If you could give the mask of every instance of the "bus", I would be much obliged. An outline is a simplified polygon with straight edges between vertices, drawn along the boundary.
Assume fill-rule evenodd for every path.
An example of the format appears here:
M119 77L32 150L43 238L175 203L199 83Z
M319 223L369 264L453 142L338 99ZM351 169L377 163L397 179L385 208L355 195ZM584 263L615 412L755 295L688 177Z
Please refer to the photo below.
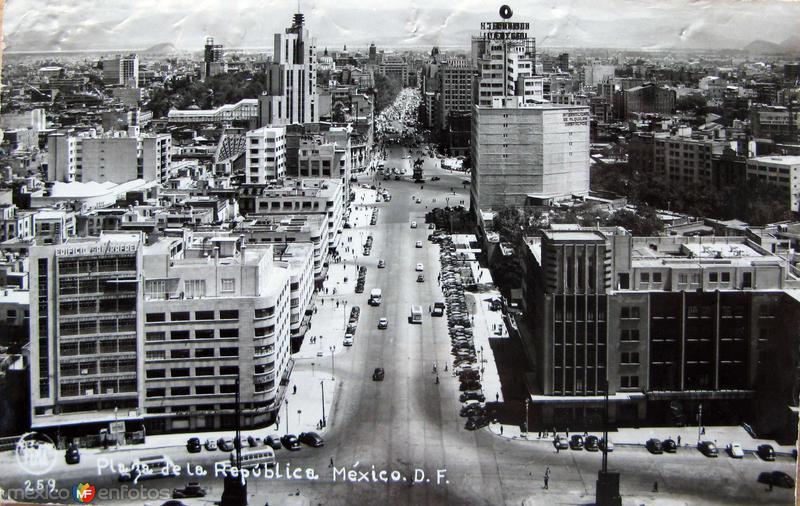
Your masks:
M275 465L275 451L270 447L266 447L261 449L248 451L241 451L241 469L249 469L261 466L272 467ZM236 462L236 453L231 451L230 458L231 466L235 466Z
M175 465L173 461L165 455L159 455L155 456L143 457L135 460L128 466L120 470L119 475L119 481L137 481L143 479L169 477L175 474Z
M418 305L411 305L411 313L409 318L409 322L413 324L422 324L423 315L422 311L422 307Z

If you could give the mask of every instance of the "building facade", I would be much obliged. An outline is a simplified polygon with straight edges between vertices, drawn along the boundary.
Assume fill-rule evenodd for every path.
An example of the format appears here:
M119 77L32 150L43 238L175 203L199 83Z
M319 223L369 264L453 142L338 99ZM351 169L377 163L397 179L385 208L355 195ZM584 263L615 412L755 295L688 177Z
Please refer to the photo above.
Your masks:
M286 127L261 127L261 128L247 132L246 137L247 151L245 165L245 182L249 184L257 184L266 183L267 181L284 177L286 170Z
M800 156L764 156L747 159L747 178L756 178L760 181L778 186L786 195L789 209L794 212L800 212Z

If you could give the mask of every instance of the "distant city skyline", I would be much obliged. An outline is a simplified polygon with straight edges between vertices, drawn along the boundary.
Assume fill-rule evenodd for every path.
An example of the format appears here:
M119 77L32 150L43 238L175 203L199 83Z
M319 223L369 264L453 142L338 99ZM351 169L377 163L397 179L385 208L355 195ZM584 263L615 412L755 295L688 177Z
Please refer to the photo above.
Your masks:
M67 5L38 0L20 0L6 4L4 26L6 51L43 51L106 50L121 48L145 48L164 43L172 44L179 50L199 50L205 36L212 36L228 48L270 48L273 33L280 31L298 8L297 2L278 0L265 5L252 0L234 0L223 5L218 2L177 0L167 3L149 0L123 4L74 0ZM781 45L783 49L800 51L800 38L794 34L800 21L800 3L777 0L765 2L744 0L733 3L713 0L697 1L681 0L669 2L614 0L575 0L556 4L544 1L508 3L514 10L514 20L528 21L540 47L585 47L659 49L742 49L755 41L754 50ZM388 47L467 47L470 35L477 33L480 21L500 19L496 11L503 2L489 3L467 0L456 3L437 0L403 3L394 1L368 6L346 0L337 2L301 2L300 6L319 48L341 49L345 44L364 48L371 42ZM269 15L253 15L261 11Z

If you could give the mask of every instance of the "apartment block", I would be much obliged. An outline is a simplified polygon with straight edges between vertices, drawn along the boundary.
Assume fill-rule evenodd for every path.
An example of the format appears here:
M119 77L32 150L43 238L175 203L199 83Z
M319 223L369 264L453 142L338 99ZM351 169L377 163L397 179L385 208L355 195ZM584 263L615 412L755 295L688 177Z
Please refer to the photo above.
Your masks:
M146 246L143 255L144 298L143 308L144 336L144 403L148 432L232 428L235 424L236 394L239 389L244 427L251 427L271 422L280 406L281 382L291 372L290 345L290 280L288 269L275 265L271 248L266 246L250 250L236 237L219 237L208 240L213 253L203 257L205 249L188 249L182 239L165 238Z
M747 178L756 178L760 181L778 186L785 194L789 208L792 212L800 212L800 156L764 156L747 159Z
M133 88L138 87L139 79L139 58L135 53L128 55L119 55L102 61L103 67L103 74L102 72L103 82L107 85L117 85L131 87Z
M284 177L286 170L286 132L285 127L261 127L261 128L247 132L246 139L247 150L245 168L245 182L249 184L257 184Z
M475 106L473 110L471 144L473 164L471 194L471 202L476 210L525 205L529 198L550 199L589 192L589 107L550 104L525 105L520 97L495 98L495 106Z

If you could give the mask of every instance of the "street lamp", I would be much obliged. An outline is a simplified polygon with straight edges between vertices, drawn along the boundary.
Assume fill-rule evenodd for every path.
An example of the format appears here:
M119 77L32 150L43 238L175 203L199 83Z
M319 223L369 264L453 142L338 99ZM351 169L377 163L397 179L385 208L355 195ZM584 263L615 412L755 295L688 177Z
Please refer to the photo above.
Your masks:
M329 347L330 351L331 351L332 367L332 381L335 381L335 378L334 374L335 370L335 362L334 357L336 346L334 345Z
M344 309L343 314L343 330L345 330L346 332L347 326L347 312L346 310L348 302L344 300L343 305Z
M284 399L285 403L286 415L285 414L286 420L286 433L289 434L289 413L288 406L289 402L288 399Z
M321 389L322 397L321 396L322 402L322 427L326 427L325 403L324 394L324 380L320 380Z

